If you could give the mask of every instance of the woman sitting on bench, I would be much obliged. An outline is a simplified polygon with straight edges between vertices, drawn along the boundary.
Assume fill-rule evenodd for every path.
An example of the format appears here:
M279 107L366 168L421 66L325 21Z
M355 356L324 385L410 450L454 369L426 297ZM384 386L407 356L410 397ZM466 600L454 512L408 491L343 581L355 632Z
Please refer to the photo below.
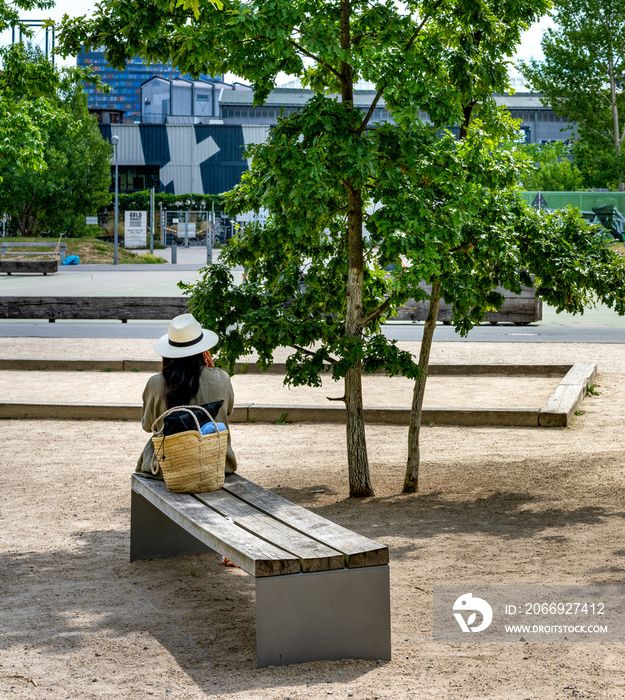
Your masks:
M224 401L214 420L225 424L229 431L228 418L234 407L234 394L229 375L224 371L215 367L209 350L218 342L218 335L202 327L191 314L183 314L176 317L170 322L168 333L157 340L154 346L155 352L163 357L162 372L149 378L143 394L142 428L151 434L154 421L168 409L185 405L201 405L218 401ZM136 471L153 477L151 466L155 458L152 440L149 439L137 463ZM225 467L225 474L233 473L236 469L236 459L230 443L230 432L228 432L228 442ZM160 467L155 477L163 479Z

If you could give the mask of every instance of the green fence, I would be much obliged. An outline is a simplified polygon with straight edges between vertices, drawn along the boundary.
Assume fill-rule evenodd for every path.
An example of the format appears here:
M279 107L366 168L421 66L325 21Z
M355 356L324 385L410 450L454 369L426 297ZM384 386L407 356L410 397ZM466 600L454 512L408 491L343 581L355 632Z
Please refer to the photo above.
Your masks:
M613 207L625 215L625 192L573 192L525 191L520 194L526 202L538 207L540 202L540 208L557 209L573 206L583 211L591 211L597 208L608 206Z
M562 209L570 206L577 207L581 212L584 219L590 224L599 224L616 239L620 241L625 241L625 192L559 192L528 191L520 193L524 200L529 204L539 209Z

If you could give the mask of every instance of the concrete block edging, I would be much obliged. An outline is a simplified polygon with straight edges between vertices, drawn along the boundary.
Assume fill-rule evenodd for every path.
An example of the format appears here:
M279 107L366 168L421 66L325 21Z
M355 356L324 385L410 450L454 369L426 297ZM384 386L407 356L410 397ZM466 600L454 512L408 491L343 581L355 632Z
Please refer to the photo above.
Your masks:
M529 408L423 408L422 424L478 426L539 427L567 427L597 374L596 363L577 363L572 366L545 405L541 409ZM0 402L0 417L9 419L124 420L141 420L141 404L116 404ZM269 405L248 403L235 405L231 423L257 422L262 423L295 423L302 422L325 423L345 423L345 407L340 405L323 406L297 405ZM410 407L364 407L365 422L399 425L408 425L410 417Z

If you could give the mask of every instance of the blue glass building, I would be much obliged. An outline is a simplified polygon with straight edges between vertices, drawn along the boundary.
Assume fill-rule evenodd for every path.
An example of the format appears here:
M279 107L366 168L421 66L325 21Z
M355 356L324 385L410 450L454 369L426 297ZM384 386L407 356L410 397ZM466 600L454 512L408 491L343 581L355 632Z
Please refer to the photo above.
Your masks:
M77 65L91 67L94 73L98 74L103 82L111 86L112 90L108 95L90 84L85 84L85 91L87 95L89 108L95 110L124 110L124 120L137 121L141 120L141 84L153 76L159 76L170 79L189 77L167 64L154 64L146 65L140 58L134 58L129 61L125 70L116 70L107 63L104 51L82 51L77 57ZM214 80L208 76L199 76L204 80Z

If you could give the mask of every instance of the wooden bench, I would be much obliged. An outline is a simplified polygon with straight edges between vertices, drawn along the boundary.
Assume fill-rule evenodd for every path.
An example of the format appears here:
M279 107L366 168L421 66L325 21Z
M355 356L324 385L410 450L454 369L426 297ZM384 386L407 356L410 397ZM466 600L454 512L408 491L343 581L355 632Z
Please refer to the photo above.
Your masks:
M225 556L255 578L257 665L262 666L350 658L391 660L390 623L389 553L387 547L357 534L295 504L236 474L227 476L224 489L202 494L181 494L169 492L164 482L132 474L130 560L179 556L213 551Z
M45 274L58 272L58 262L64 260L66 255L66 242L23 242L9 241L0 243L0 271L10 275L14 273L34 272ZM55 249L49 252L43 251L26 251L17 249L31 248L51 247ZM25 256L34 256L40 259L14 259L17 257L21 258Z
M8 297L0 297L0 319L48 319L51 323L58 319L70 319L121 320L123 324L128 320L168 320L187 311L187 299L183 297L93 297L83 296L61 297Z
M0 297L0 319L47 319L52 322L57 319L90 320L120 320L124 323L128 320L169 320L175 316L187 312L188 297L91 297L75 296L73 297ZM535 298L533 290L524 290L524 297L517 297L509 292L503 307L499 312L489 312L486 319L491 323L511 321L521 325L542 319L542 300ZM409 299L405 306L399 308L395 320L424 321L427 315L428 302L415 302ZM451 307L442 304L438 319L446 323L451 323Z
M504 296L504 302L499 311L487 312L484 320L495 326L498 322L511 322L517 325L523 325L542 320L542 299L536 297L536 292L535 288L522 287L520 296L502 287L499 287L495 290ZM397 319L401 320L424 321L427 317L429 309L429 301L422 301L416 302L412 298L403 306L398 309ZM446 325L452 324L452 307L441 298L437 320ZM423 284L419 285L430 294L432 286Z

